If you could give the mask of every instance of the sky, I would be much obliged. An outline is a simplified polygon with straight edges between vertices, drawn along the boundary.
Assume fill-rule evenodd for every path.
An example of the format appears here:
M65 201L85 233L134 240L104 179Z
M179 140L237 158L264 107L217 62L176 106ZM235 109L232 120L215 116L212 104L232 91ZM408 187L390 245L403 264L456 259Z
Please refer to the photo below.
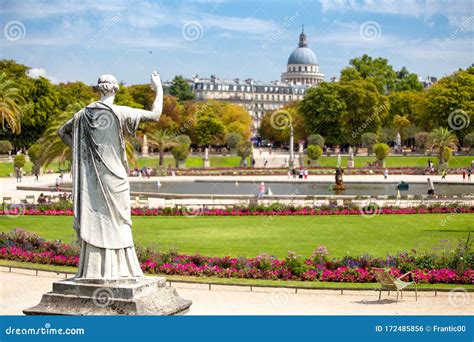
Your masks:
M260 0L247 1L203 0L186 1L120 0L0 0L0 58L13 59L32 68L31 77L45 76L56 83L79 80L93 85L100 74L113 74L126 84L147 83L153 70L159 70L163 80L171 80L175 75L207 77L214 75L222 79L247 78L264 81L278 80L285 69L288 57L295 48L303 25L308 38L308 45L315 53L326 80L339 76L341 69L348 65L350 59L366 53L373 57L384 57L398 70L404 66L424 78L429 76L443 77L474 62L474 25L473 0L379 0L294 0L282 1Z

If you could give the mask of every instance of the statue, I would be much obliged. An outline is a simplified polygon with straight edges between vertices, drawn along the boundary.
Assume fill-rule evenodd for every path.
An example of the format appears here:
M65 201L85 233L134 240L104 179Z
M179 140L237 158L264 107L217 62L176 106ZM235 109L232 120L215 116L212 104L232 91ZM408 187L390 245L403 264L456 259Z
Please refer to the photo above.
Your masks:
M142 151L142 155L144 156L148 156L149 150L147 137L146 133L143 137Z
M337 192L343 191L345 188L344 184L343 183L343 175L344 171L339 167L340 168L336 168L335 175L335 184L333 188L334 191Z
M58 133L66 144L70 146L73 152L73 164L72 168L73 182L74 228L77 234L81 249L79 268L76 278L111 279L138 277L143 276L134 247L131 228L130 193L128 178L129 172L125 150L125 133L134 134L141 121L159 119L162 111L163 101L163 92L160 77L156 71L151 75L151 84L156 93L156 97L150 111L115 105L113 103L119 84L113 75L102 75L99 79L96 87L102 96L100 101L91 104L80 111L59 129Z
M204 168L210 168L209 150L209 149L207 146L204 151L204 159L203 157Z
M52 292L44 294L40 304L32 308L24 310L24 314L60 314L85 315L122 314L133 315L138 314L167 315L185 312L192 303L179 297L174 289L166 286L165 278L145 277L141 269L132 238L130 191L128 176L129 171L125 149L125 134L134 134L140 122L148 120L158 120L162 112L163 100L163 92L160 77L156 71L151 74L151 86L157 93L150 111L112 104L120 85L113 75L103 75L99 77L97 88L101 95L101 99L89 105L78 112L59 129L58 133L62 139L72 150L74 226L80 246L80 253L78 271L74 278L56 282Z

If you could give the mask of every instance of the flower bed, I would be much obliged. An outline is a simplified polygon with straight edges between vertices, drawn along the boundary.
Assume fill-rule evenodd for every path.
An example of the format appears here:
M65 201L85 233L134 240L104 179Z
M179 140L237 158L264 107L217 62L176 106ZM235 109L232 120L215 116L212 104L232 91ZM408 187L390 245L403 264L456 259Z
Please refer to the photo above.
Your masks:
M222 209L208 209L200 207L184 208L132 208L130 213L134 216L231 216L317 216L340 215L363 215L418 214L429 214L438 213L442 214L451 213L474 213L474 207L455 205L448 207L438 207L440 206L427 207L423 206L410 208L378 207L374 204L360 207L353 205L350 207L321 207L317 208L305 207L290 207L282 205L276 205L266 206L260 205L248 207L238 207ZM24 207L20 205L15 205L8 209L0 210L0 215L4 215L17 216L21 215L38 216L73 216L73 209L49 209L46 207Z
M155 274L181 275L202 277L211 276L225 278L233 278L341 282L363 283L375 281L373 267L382 267L389 268L392 275L397 277L408 271L412 271L413 279L420 283L474 284L474 253L461 246L448 255L418 255L415 250L410 253L402 253L384 258L373 258L366 255L359 257L330 258L326 247L320 246L306 259L291 251L283 261L264 253L254 258L212 257L179 254L174 251L158 252L147 249L137 248L139 259L144 272ZM18 229L9 233L0 233L0 259L66 266L77 266L79 259L79 249L59 242L46 242L35 234Z

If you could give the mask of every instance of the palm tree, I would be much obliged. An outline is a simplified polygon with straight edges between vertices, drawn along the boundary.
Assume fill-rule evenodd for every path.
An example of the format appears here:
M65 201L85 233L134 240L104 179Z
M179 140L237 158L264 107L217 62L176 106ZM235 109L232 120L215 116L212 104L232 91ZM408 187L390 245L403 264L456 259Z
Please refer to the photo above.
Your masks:
M17 134L21 132L21 124L20 120L21 116L21 105L25 104L25 100L22 96L19 89L16 84L13 80L6 79L5 72L0 75L0 114L2 123L2 127L5 127L5 121L10 128L12 133Z
M149 140L151 144L153 144L157 146L159 150L159 165L163 167L164 161L164 153L166 149L179 145L179 143L176 139L176 138L171 135L168 130L164 129L166 130L159 130L152 133Z
M452 131L443 127L435 129L431 132L429 140L429 144L431 148L438 149L439 163L439 167L444 164L444 151L446 147L451 148L456 148L458 140Z

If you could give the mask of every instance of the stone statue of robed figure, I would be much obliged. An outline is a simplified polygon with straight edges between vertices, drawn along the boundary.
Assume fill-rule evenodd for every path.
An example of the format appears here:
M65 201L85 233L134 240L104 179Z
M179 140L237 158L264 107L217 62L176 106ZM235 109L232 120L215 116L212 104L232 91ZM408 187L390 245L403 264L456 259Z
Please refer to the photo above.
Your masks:
M96 86L101 95L100 101L94 102L81 110L70 120L61 127L58 132L64 142L71 147L73 155L72 171L73 181L74 225L81 247L79 269L76 278L97 279L117 279L143 276L133 244L129 186L128 177L128 166L125 147L125 134L134 134L140 122L146 120L159 120L162 111L163 92L159 74L154 72L151 77L152 88L156 90L156 97L151 111L115 105L113 103L119 84L113 75L101 75Z
M162 111L163 101L163 92L160 77L155 71L151 77L151 87L156 90L156 97L150 111L115 105L113 103L119 85L115 77L111 75L100 76L96 87L101 95L100 101L95 102L82 109L60 128L58 132L63 140L72 150L72 158L74 225L80 244L80 252L78 272L74 278L53 282L53 291L44 294L39 304L22 311L28 315L174 315L186 312L193 302L180 297L174 288L166 285L166 279L162 277L146 277L142 272L133 243L128 168L125 144L126 134L134 134L140 122L146 120L159 120Z

